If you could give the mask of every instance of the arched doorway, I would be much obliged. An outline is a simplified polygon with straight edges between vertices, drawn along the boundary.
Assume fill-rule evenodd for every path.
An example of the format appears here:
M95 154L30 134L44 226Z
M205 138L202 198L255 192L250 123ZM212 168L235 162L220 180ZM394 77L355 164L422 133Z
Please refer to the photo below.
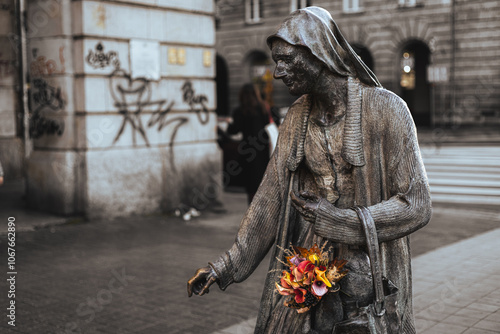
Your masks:
M230 93L229 90L229 86L228 67L226 61L220 55L216 55L216 76L215 80L216 84L217 106L217 116L229 116L230 112L229 107L229 97Z
M430 60L430 50L426 44L417 40L413 40L406 43L401 50L399 55L398 71L400 74L400 80L399 80L401 96L407 103L416 125L419 126L431 126L431 120L430 91L430 86L427 79L427 70Z
M351 45L353 49L356 53L361 59L368 67L371 71L375 73L374 68L374 61L372 56L371 53L368 48L360 44L355 43Z

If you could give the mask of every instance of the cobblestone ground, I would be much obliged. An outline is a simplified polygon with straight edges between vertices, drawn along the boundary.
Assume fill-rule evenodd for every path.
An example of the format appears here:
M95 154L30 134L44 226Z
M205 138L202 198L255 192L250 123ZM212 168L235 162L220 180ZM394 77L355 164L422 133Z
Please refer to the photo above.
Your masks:
M186 282L197 268L216 258L232 244L246 201L244 194L225 194L226 213L204 213L201 218L186 222L174 217L160 216L136 217L113 221L94 221L86 223L61 225L17 234L16 328L8 326L5 314L7 303L7 287L5 278L0 285L0 306L3 310L0 327L2 333L164 333L211 333L256 316L268 260L264 262L246 282L229 287L225 293L214 287L207 296L187 298ZM433 220L426 228L414 234L412 239L413 255L422 254L438 247L500 226L500 215L493 210L475 211L461 207L436 207ZM2 267L6 268L6 235L1 235L0 242Z

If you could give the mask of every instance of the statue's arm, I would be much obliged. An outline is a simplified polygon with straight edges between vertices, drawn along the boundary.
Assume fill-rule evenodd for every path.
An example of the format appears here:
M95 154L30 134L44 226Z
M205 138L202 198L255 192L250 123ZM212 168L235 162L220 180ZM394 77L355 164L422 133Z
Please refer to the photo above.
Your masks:
M242 221L234 243L230 249L226 252L216 261L210 264L217 274L219 287L223 290L232 283L244 281L257 267L275 241L282 199L281 189L278 177L276 158L278 154L274 154L268 165L264 178L253 200Z
M430 219L432 210L428 183L416 140L414 138L409 146L405 149L393 174L391 189L392 197L385 201L368 207L376 224L379 241L383 242L403 237L426 225ZM361 245L365 243L365 238L357 214L351 209L340 209L323 199L319 204L315 226L315 234L339 243Z

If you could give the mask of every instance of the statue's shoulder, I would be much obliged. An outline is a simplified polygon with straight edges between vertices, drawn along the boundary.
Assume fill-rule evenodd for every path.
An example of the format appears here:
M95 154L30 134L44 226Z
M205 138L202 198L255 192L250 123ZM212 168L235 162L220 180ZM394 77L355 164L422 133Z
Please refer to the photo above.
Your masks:
M405 101L395 93L384 88L378 87L372 87L364 86L363 91L363 105L367 108L362 108L365 110L369 110L376 113L382 113L386 117L390 118L395 116L402 117L409 117L410 115L408 107Z
M302 119L309 110L310 109L311 99L310 95L306 94L298 98L289 108L283 122L282 126L292 126Z
M282 123L279 128L278 147L285 160L291 152L296 152L302 141L304 133L304 126L307 121L311 103L311 97L308 95L304 95L299 98L290 106Z

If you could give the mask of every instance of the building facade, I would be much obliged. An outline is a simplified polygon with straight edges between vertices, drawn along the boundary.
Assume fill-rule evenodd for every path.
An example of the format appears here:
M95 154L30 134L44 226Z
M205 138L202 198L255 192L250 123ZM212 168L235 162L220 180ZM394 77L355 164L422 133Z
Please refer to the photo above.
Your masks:
M60 214L84 214L90 217L108 217L168 210L181 206L202 208L216 198L220 183L221 155L216 141L215 52L215 29L214 2L203 0L148 0L98 1L44 0L21 1L3 0L0 15L1 68L0 159L5 168L6 180L23 173L26 181L26 198L31 207Z
M422 127L471 125L476 126L500 124L500 20L500 5L499 1L481 0L476 1L458 0L218 0L217 5L217 42L218 62L223 66L217 82L227 80L227 106L220 104L219 113L226 113L237 105L237 93L242 84L251 81L267 84L269 73L273 68L265 38L275 31L278 24L293 10L313 5L323 7L329 11L345 36L367 65L372 68L384 87L400 95L408 104L417 125ZM284 86L278 82L273 82L271 102L279 108L288 106L294 99L288 95ZM219 91L218 96L225 96Z

